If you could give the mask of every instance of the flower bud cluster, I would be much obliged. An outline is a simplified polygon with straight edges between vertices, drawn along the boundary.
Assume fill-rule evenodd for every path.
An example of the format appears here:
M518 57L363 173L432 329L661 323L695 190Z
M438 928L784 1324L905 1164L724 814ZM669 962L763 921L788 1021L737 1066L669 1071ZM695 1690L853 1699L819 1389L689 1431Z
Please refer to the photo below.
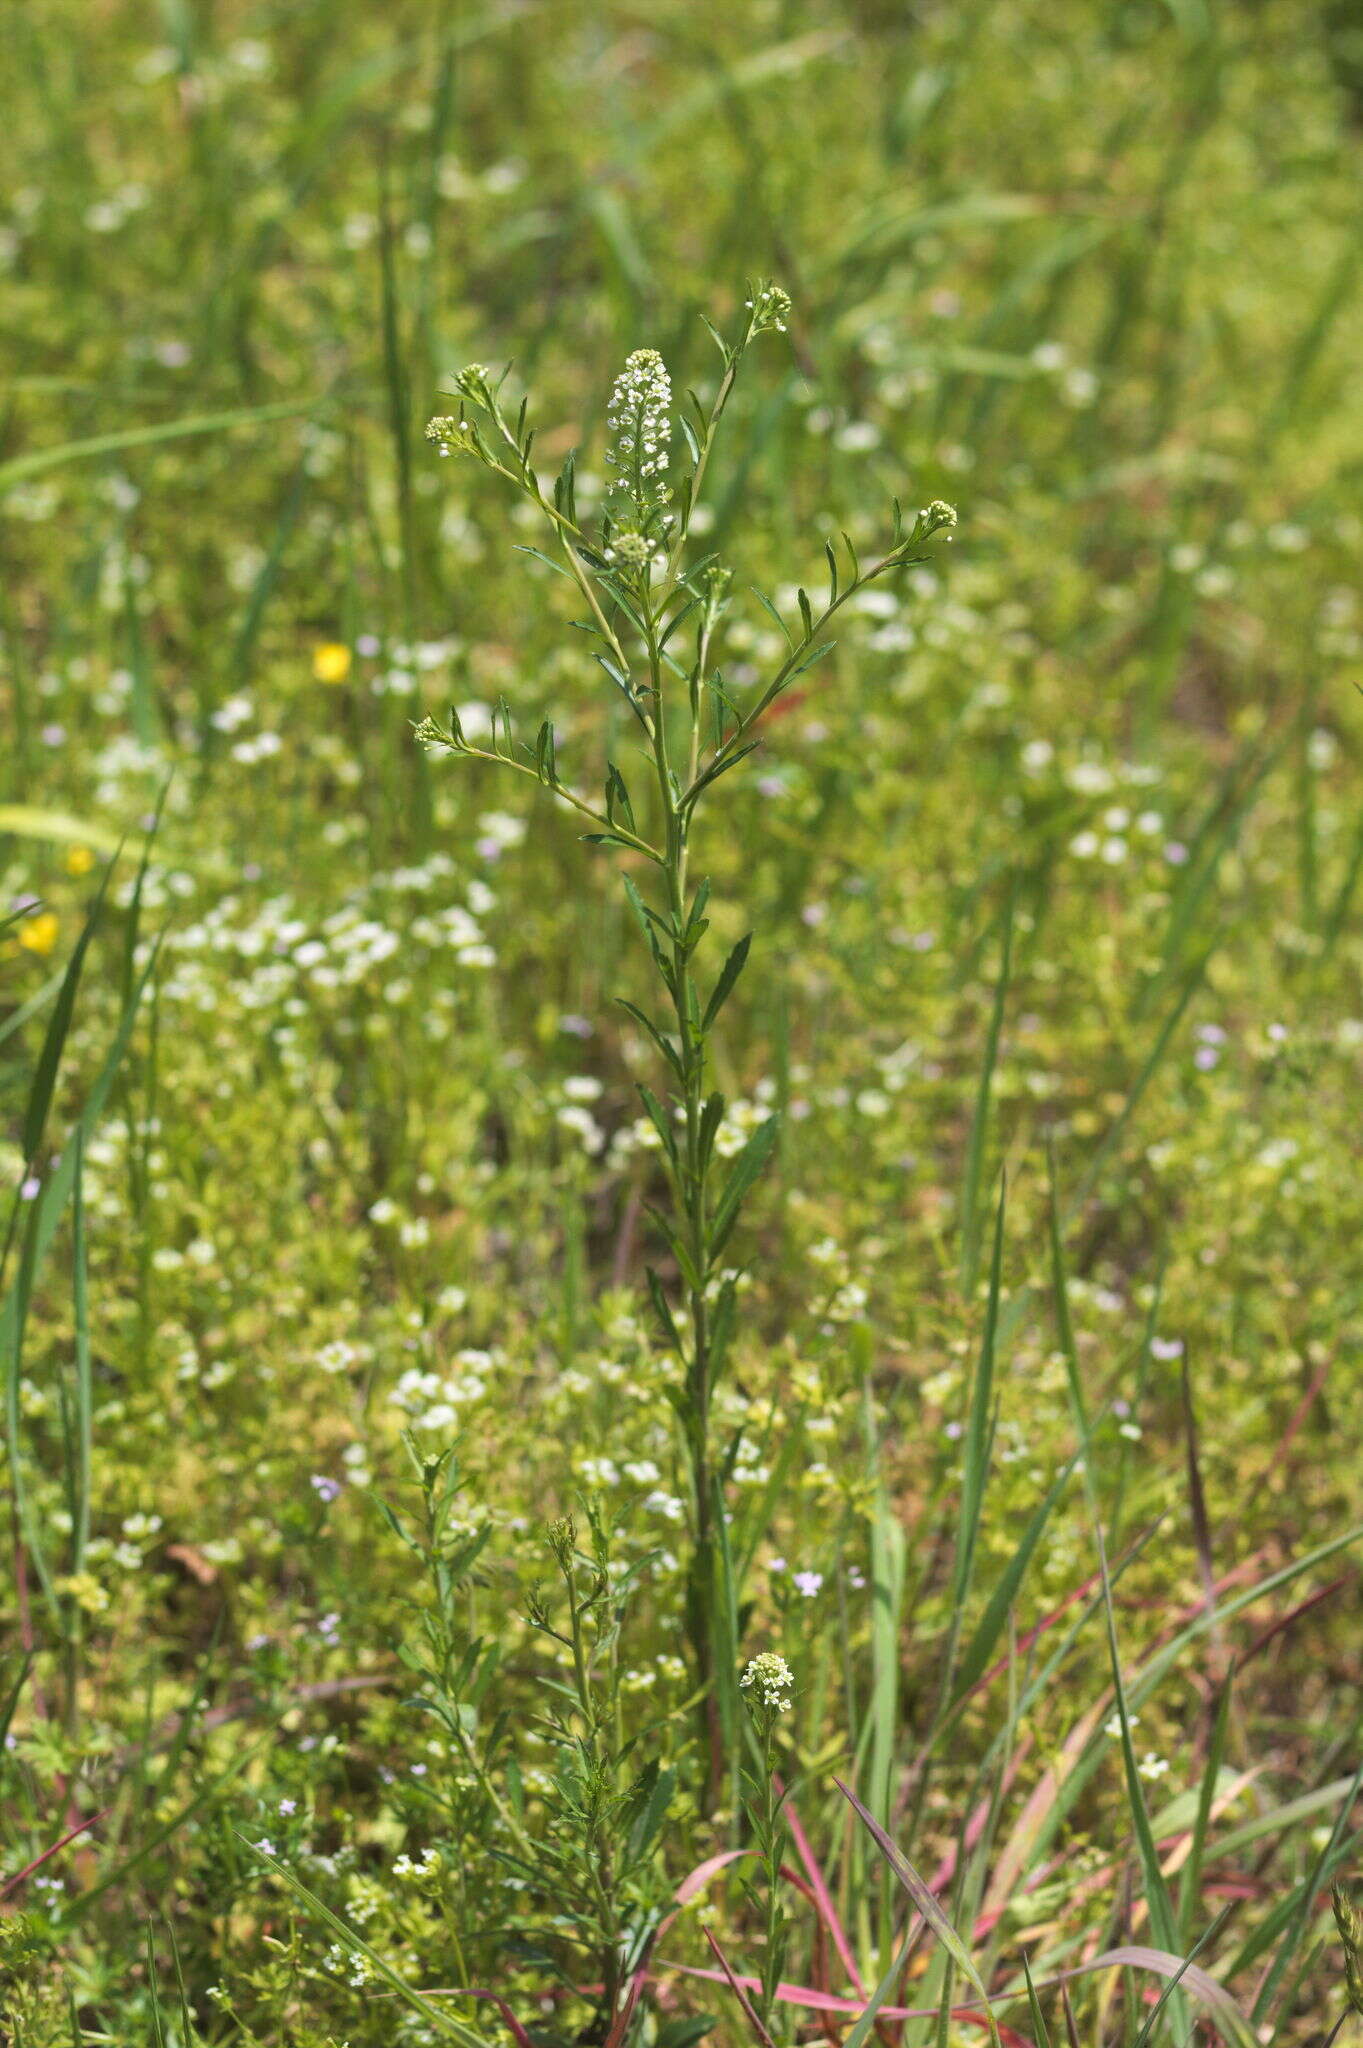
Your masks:
M752 289L752 294L745 303L752 316L750 332L754 337L768 331L785 332L792 309L792 302L788 294L780 287L769 281L765 281Z
M489 410L493 409L495 401L491 373L485 365L473 363L460 370L454 379L455 387L461 395Z
M464 419L450 416L437 416L428 421L425 431L426 438L434 444L439 456L447 457L454 452L470 452L475 448L474 432L471 423Z
M615 534L610 545L605 550L606 559L629 571L637 573L647 567L655 552L654 545L644 535L632 530L626 530Z

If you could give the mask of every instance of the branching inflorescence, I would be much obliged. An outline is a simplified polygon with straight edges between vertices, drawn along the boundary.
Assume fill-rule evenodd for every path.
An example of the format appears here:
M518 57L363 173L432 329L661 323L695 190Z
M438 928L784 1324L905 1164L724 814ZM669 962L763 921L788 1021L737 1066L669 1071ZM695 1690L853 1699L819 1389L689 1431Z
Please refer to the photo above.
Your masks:
M666 1000L660 1016L624 1004L656 1050L668 1082L663 1098L643 1083L639 1093L660 1142L669 1200L651 1213L675 1270L671 1280L648 1268L652 1305L678 1368L672 1394L689 1472L687 1622L713 1795L725 1765L717 1680L721 1661L731 1686L732 1648L722 1622L723 1481L712 1438L711 1401L734 1343L739 1274L725 1260L741 1210L774 1148L778 1118L766 1119L722 1173L715 1149L726 1102L709 1084L711 1033L747 961L752 935L740 938L706 989L697 981L696 958L708 928L709 881L689 875L692 830L699 806L758 745L761 722L775 701L832 648L827 629L848 600L875 581L921 561L923 545L956 525L954 508L936 500L907 520L895 501L885 552L864 566L849 535L824 543L830 583L821 605L798 590L798 620L784 621L769 597L754 593L784 635L787 651L767 678L739 699L717 664L732 575L713 553L687 563L688 542L717 431L748 348L764 333L784 331L792 307L784 290L767 281L750 290L734 340L711 328L723 365L708 407L692 393L677 419L687 456L675 463L671 381L656 350L636 349L613 387L608 413L611 484L601 529L590 535L578 518L572 455L547 492L533 465L527 400L511 412L503 396L506 378L472 365L453 380L460 411L431 419L426 432L439 454L464 453L509 482L543 514L557 555L550 561L577 584L597 662L629 707L650 766L651 802L631 791L617 763L609 760L599 801L564 780L558 761L553 723L545 719L531 742L518 739L505 697L494 708L489 746L473 745L453 711L446 725L428 717L415 730L426 746L489 761L531 776L587 821L586 840L635 856L646 886L626 874L624 884Z

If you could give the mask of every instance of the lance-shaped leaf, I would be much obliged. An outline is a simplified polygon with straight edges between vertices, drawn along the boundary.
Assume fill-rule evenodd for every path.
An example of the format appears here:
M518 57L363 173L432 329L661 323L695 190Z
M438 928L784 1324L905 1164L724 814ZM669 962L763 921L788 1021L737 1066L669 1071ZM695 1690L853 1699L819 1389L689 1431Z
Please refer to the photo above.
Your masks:
M741 975L751 949L752 933L747 933L737 942L727 958L705 1010L702 1027L706 1032L710 1029Z
M684 1079L682 1064L675 1048L644 1011L628 999L619 996L616 1001L645 1031L680 1082Z
M647 1086L640 1084L639 1093L647 1114L657 1133L666 1154L675 1170L680 1170L679 1155L672 1123L663 1105Z
M767 1119L751 1136L737 1160L716 1206L711 1231L711 1251L716 1254L722 1249L736 1221L742 1202L762 1171L773 1150L779 1130L780 1118L779 1113Z

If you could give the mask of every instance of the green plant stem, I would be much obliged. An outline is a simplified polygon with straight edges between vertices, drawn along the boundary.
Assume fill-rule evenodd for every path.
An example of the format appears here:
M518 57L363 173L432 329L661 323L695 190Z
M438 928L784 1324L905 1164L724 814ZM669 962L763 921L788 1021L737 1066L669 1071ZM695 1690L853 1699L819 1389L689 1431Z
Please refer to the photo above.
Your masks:
M782 1849L781 1797L776 1788L773 1725L768 1726L765 1745L760 1833L761 1851L764 1865L765 1921L761 1996L758 2011L763 2024L770 2032L781 1969L783 1920L779 1890Z
M689 1333L689 1357L684 1357L687 1447L690 1468L693 1546L688 1583L688 1629L693 1649L709 1804L717 1802L723 1775L723 1746L715 1687L715 1487L710 1454L711 1340L708 1295L710 1264L708 1161L702 1151L701 1124L706 1072L706 1037L690 965L691 944L688 938L687 882L689 814L681 803L670 764L656 611L646 613L648 658L653 698L651 733L655 769L664 824L662 869L672 933L669 990L676 1022L684 1132L680 1167L674 1179L679 1231L692 1263L695 1284L687 1283L685 1320ZM692 692L689 761L698 759L700 743L698 692Z

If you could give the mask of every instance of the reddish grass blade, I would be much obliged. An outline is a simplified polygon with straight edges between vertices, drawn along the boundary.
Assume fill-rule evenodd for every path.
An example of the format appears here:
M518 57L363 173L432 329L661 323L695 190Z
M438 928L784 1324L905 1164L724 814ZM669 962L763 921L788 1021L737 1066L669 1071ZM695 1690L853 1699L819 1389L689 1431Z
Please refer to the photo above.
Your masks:
M500 1994L486 1987L432 1987L420 1991L421 1998L449 1997L466 1998L492 2003L496 2006L518 2048L535 2048L527 2032ZM548 1994L554 1996L566 1996L561 1992ZM378 1995L389 1996L393 1994L385 1993Z
M0 1900L6 1899L51 1858L73 1840L93 1827L106 1816L109 1809L103 1809L79 1823L44 1851L29 1864L0 1885Z
M812 1987L783 1982L777 1986L776 1997L781 2003L814 2012L851 2018L859 2017L862 2008L856 2000L822 1992ZM728 1982L749 1989L761 1988L756 1977L733 1978L718 1971L678 1964L669 1966L680 1974L710 1982ZM938 2006L909 2008L886 2005L879 2008L877 2018L889 2021L936 2020L941 2010ZM950 2018L960 2024L988 2030L989 2021L974 2005L951 2007ZM1005 2048L1035 2048L1030 2039L1011 2028L1000 2024L997 2032Z
M720 1965L725 1980L733 1991L750 2025L763 2048L775 2048L773 2041L747 1995L747 1987L761 1988L757 1979L740 1980L735 1976L711 1930L706 1927L704 1931L709 1947Z
M859 1996L864 1996L865 1992L848 1939L838 1916L820 1866L791 1801L787 1799L784 1809L792 1840L805 1871L817 1910L827 1929L852 1987ZM783 1786L777 1781L778 1794L784 1792Z
M1264 1649L1281 1633L1304 1614L1331 1597L1352 1581L1348 1576L1337 1579L1304 1599L1274 1621L1246 1650L1238 1660L1238 1667L1241 1668Z
M705 1860L694 1868L679 1884L674 1896L679 1905L686 1903L707 1885L713 1876L730 1864L754 1853L748 1850L734 1850L720 1853Z

